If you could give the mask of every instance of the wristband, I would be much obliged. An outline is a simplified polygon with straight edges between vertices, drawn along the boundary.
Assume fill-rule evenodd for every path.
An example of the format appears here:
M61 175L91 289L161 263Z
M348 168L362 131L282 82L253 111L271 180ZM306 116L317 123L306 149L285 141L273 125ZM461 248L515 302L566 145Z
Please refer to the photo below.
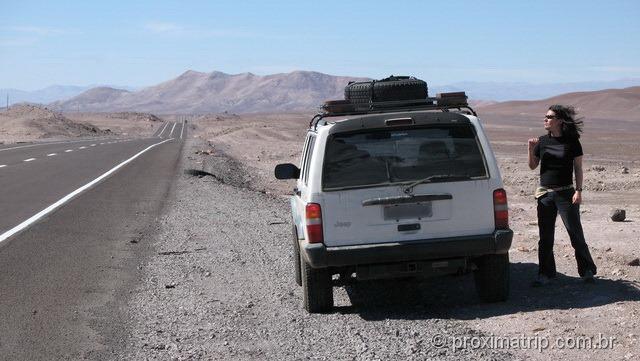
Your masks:
M584 189L582 187L577 187L575 190L580 192Z

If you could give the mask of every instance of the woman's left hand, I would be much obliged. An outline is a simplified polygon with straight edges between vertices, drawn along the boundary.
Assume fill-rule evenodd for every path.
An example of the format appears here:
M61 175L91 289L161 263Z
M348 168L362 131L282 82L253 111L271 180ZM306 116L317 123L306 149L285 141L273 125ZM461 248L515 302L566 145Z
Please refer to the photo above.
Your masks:
M575 191L572 200L573 204L581 204L582 197L581 196L581 192L577 191Z

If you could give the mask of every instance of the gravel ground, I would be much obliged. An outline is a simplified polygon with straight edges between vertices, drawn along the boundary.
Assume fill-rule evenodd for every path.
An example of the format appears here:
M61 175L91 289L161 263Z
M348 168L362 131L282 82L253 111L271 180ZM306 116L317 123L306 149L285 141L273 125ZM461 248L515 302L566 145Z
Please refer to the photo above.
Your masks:
M177 178L173 194L152 244L153 254L141 268L139 286L133 291L126 311L130 338L123 349L113 351L114 359L433 359L443 360L513 359L512 355L503 351L471 347L457 350L450 345L436 348L439 335L449 341L467 336L487 336L473 327L473 309L462 317L456 314L461 308L479 304L469 275L427 280L421 282L403 281L364 283L334 289L336 308L332 314L310 315L303 310L301 288L294 283L288 202L285 197L266 194L242 187L242 167L229 167L231 160L218 156L220 175L199 177L186 173ZM191 139L184 148L182 169L202 169L201 159L193 155L203 144ZM225 172L237 173L223 177ZM216 163L210 168L216 172Z

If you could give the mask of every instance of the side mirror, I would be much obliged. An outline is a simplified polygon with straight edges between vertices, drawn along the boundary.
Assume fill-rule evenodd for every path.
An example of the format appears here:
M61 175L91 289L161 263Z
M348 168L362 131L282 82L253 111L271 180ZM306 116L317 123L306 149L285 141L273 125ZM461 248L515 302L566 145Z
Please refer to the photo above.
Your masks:
M278 179L298 179L300 175L300 170L296 165L289 163L284 164L278 164L275 168L275 177Z

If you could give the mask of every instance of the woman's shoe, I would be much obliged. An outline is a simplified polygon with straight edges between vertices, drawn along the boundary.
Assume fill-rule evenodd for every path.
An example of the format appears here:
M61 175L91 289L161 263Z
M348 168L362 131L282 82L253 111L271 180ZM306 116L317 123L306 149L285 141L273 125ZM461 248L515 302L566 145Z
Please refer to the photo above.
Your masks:
M586 283L592 284L595 283L595 280L593 272L591 270L587 270L582 277L582 280Z

